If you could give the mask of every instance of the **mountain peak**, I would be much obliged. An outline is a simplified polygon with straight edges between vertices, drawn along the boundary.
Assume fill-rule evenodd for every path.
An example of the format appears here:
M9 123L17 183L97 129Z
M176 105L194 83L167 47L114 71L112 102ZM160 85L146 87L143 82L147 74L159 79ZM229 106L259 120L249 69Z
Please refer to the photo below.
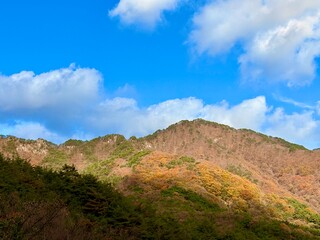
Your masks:
M293 144L279 138L272 137L246 129L235 129L225 125L198 119L191 121L181 121L170 126L166 129L157 131L151 135L141 138L132 138L128 140L122 135L114 134L96 138L89 141L84 141L71 139L58 146L41 139L35 141L19 139L11 136L4 136L0 138L0 151L6 156L19 156L30 161L34 165L39 165L56 169L65 164L73 164L81 171L88 169L95 169L93 173L99 172L100 167L104 171L114 165L110 164L118 161L120 172L122 159L130 162L129 166L134 166L144 154L156 151L179 156L187 156L195 159L200 163L209 162L225 170L238 174L249 179L259 186L264 192L270 192L295 196L305 201L315 209L320 210L320 195L318 191L320 187L320 150L310 151L299 145ZM107 178L109 174L101 174Z

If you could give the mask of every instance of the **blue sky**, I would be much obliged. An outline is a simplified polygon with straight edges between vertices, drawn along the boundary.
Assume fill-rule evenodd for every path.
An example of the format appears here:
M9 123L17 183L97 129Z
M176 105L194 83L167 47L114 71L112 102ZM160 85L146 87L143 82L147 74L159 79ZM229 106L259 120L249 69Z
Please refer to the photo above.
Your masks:
M184 119L202 118L230 125L236 128L248 128L295 142L312 149L320 146L320 78L319 64L320 42L320 1L314 0L300 1L296 0L270 1L250 0L199 1L185 0L117 0L67 1L11 0L0 3L0 134L17 136L31 139L44 138L59 144L69 138L87 139L112 133L142 136Z

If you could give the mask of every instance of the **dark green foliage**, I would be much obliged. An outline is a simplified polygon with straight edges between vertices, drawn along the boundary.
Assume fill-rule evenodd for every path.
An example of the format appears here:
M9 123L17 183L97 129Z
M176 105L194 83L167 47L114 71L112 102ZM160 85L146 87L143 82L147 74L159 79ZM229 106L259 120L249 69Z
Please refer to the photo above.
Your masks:
M115 158L109 158L104 160L95 162L90 165L86 168L85 173L93 174L99 178L99 180L106 182L111 171L112 167L112 166L114 163Z
M37 167L33 167L28 163L20 159L12 160L6 160L0 154L0 233L1 231L0 239L28 239L32 236L35 238L51 230L49 225L53 226L56 221L61 223L65 229L65 235L71 234L74 227L82 222L86 222L95 225L86 230L93 236L97 236L104 231L111 229L116 232L125 230L129 235L131 227L133 228L141 222L139 214L130 202L109 185L98 182L96 178L91 175L80 175L73 166L64 166L61 171L55 172ZM103 226L109 226L105 230ZM34 225L29 223L34 221ZM41 212L37 213L40 208Z
M247 213L237 214L225 210L210 200L192 191L176 186L161 191L157 198L144 198L145 189L136 186L131 188L137 195L131 198L125 197L114 189L110 184L101 183L93 175L82 175L77 172L74 166L65 165L60 171L54 171L32 166L27 162L20 159L6 159L0 155L0 239L6 240L33 239L48 239L52 240L59 239L86 240L97 239L179 239L183 240L198 239L319 239L320 233L316 228L312 230L269 219L263 216L254 217ZM306 215L305 206L293 200L291 202L299 219L306 217L309 221L318 223L317 215ZM182 158L186 162L193 162L192 159Z
M125 139L122 141L117 139L117 146L115 150L113 152L111 156L111 157L116 158L123 158L127 157L133 153L134 152L134 148L130 142L125 140Z
M287 200L294 209L294 212L293 217L296 219L303 219L307 221L318 225L318 228L320 228L320 216L314 213L311 213L313 212L309 210L307 206L301 203L294 199L290 198L287 199Z
M106 182L112 180L109 178L113 178L114 181L116 179L115 178L109 175L111 171L113 165L116 159L120 158L124 158L128 159L128 164L129 166L133 166L138 163L143 156L150 153L146 151L142 151L135 154L134 152L134 148L131 142L127 141L123 136L119 135L117 135L116 142L116 147L114 150L107 159L99 161L96 161L89 165L85 171L86 173L93 174L99 178L99 180Z
M135 136L131 136L129 139L129 141L138 141L138 138Z
M8 141L5 147L5 150L9 153L15 156L19 155L17 153L15 140L14 139L16 138L12 137L10 137L9 136Z
M292 143L289 142L281 138L268 136L264 134L256 132L250 129L241 129L241 131L258 136L264 141L269 143L278 144L279 144L289 149L290 153L291 152L298 150L309 150L304 147L304 146ZM247 140L252 143L255 143L255 140L249 137Z
M79 146L83 144L85 142L83 141L74 139L70 139L68 140L64 143L62 144L65 146Z
M228 167L227 165L227 170L232 173L245 178L250 181L256 184L257 183L259 182L257 180L253 178L252 173L244 168L240 165L229 165Z
M290 152L298 150L309 150L304 147L304 146L292 143L289 142L283 139L275 137L276 138L274 138L277 143L279 143L283 146L288 148Z
M249 134L249 136L252 135L258 136L266 142L274 142L273 139L273 137L260 133L250 129L239 129L243 132L247 134Z
M177 194L184 198L185 200L189 201L194 204L194 207L199 210L221 211L219 210L221 210L219 206L209 201L198 194L194 192L177 186L174 186L162 191L161 193L163 197L171 197L175 195L173 194Z
M56 148L50 148L47 155L43 160L42 162L42 166L57 170L58 169L62 168L60 167L62 166L68 162L68 157L66 153Z
M194 158L186 156L183 156L178 159L173 160L169 162L166 166L166 167L170 169L176 167L176 166L180 166L184 165L188 167L189 168L190 168L194 167L195 163L196 162Z
M136 153L128 159L128 166L131 167L132 167L138 164L144 156L148 155L151 151L147 150L143 150L141 151Z

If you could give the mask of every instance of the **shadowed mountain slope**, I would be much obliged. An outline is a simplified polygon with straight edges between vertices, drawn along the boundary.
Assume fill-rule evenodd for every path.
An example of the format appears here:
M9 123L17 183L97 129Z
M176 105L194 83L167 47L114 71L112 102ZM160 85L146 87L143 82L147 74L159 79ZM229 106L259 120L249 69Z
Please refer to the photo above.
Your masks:
M19 157L29 160L31 164L52 169L59 169L65 164L73 164L82 173L93 174L103 181L109 182L124 194L136 199L155 203L157 212L165 215L174 212L175 221L187 223L194 215L206 222L207 216L203 219L204 208L215 206L219 209L223 209L224 214L215 213L211 220L216 223L218 232L225 230L226 226L230 226L230 234L236 230L239 218L232 217L228 218L226 211L233 215L238 214L243 217L243 213L250 214L250 223L254 225L265 218L299 226L320 229L320 221L319 213L320 205L320 154L318 150L310 151L301 146L248 130L236 130L225 125L209 122L200 119L193 121L183 121L143 138L138 139L134 137L127 140L122 135L109 135L88 141L70 140L58 146L41 139L34 141L20 139L13 137L1 137L0 142L0 152L8 157ZM187 209L177 207L182 203L187 202L192 205Z

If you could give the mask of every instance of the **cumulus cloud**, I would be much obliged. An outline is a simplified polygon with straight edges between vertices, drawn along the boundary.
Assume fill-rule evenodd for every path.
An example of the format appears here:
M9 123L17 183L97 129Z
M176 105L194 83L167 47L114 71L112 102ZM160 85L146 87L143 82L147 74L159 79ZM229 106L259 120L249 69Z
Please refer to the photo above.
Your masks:
M305 85L310 83L315 77L316 66L315 59L320 53L320 2L316 0L308 0L304 1L292 0L284 0L280 1L272 0L267 1L255 0L228 0L224 1L211 1L202 8L193 18L194 28L190 35L190 41L198 53L207 53L213 55L223 54L227 53L237 46L242 46L244 53L238 58L243 78L249 80L258 80L281 81L286 83L290 86L297 85Z
M192 119L197 118L203 106L202 101L194 98L180 99L169 100L146 108L140 108L135 99L121 98L116 98L112 99L109 99L105 101L98 106L96 114L90 118L90 125L94 125L101 131L107 131L111 129L117 132L120 132L128 137L133 135L142 136L151 133L156 130L164 128L174 123L184 119Z
M63 142L67 140L67 138L60 136L60 135L49 130L44 126L39 123L35 122L17 122L13 124L0 124L1 134L4 135L10 135L15 136L20 138L31 139L35 140L39 138L45 139L52 142Z
M0 75L0 115L2 121L10 121L15 120L32 121L36 119L40 120L46 124L46 126L56 130L71 131L78 127L74 122L81 121L84 114L90 114L93 105L94 107L102 96L101 91L102 76L96 69L82 68L71 65L67 68L63 68L39 74L38 75L31 71L23 71L19 73L8 76Z
M261 96L253 99L246 100L234 106L229 106L227 102L223 101L222 103L214 104L205 104L202 100L195 98L176 99L170 100L144 108L139 108L137 103L134 99L118 98L108 100L100 104L98 112L90 120L92 125L97 127L105 131L112 128L121 133L127 136L135 135L142 136L167 127L172 124L182 120L191 120L201 118L229 125L236 128L250 128L258 131L261 129L266 120L266 115L270 111L266 103L265 97Z
M37 75L31 72L23 72L9 76L1 76L0 81L0 134L7 134L30 139L44 138L59 144L69 138L88 139L98 136L114 133L122 134L127 137L134 136L144 136L158 130L166 127L181 120L190 120L201 118L229 125L236 128L248 128L275 136L281 137L306 146L312 148L320 145L320 133L319 106L310 108L302 108L301 112L288 114L282 109L269 106L264 96L260 96L231 105L225 100L219 103L207 104L203 100L193 97L169 100L145 107L140 107L136 99L123 97L106 98L101 82L102 78L100 73L93 69L71 67L60 69Z
M202 118L221 123L237 128L248 128L253 129L259 131L264 123L266 118L267 113L269 112L269 108L266 103L266 100L264 96L260 96L253 99L244 100L244 101L237 105L230 107L227 102L224 102L220 105L207 105L204 110Z
M285 139L289 141L301 144L310 148L318 148L320 144L320 140L319 136L320 130L320 121L314 117L314 112L308 111L301 113L286 114L283 109L277 108L271 116L267 119L268 123L268 127L263 131L266 133L273 136L277 136Z
M237 128L248 128L274 136L281 137L293 142L305 145L310 148L314 148L320 146L320 121L316 119L316 115L315 110L291 114L287 114L283 109L279 108L274 109L268 105L264 96L260 96L255 98L245 100L231 107L226 101L214 104L206 104L200 99L195 98L175 99L170 100L144 108L140 108L134 99L122 98L109 99L100 104L96 113L91 116L89 120L89 125L95 127L94 131L101 132L115 132L123 134L127 137L134 136L143 136L151 133L159 129L165 128L172 124L182 120L191 120L200 118L228 125Z
M318 101L316 107L316 111L319 116L320 114L320 101Z
M28 109L33 110L47 108L56 108L70 110L70 108L77 108L96 100L97 96L99 96L99 86L103 76L95 69L81 68L76 68L73 64L69 67L51 71L37 75L31 71L23 71L19 73L8 76L0 75L0 111L16 111L20 109Z
M146 108L140 108L134 99L120 98L109 99L99 105L99 110L90 120L90 125L97 127L98 132L107 132L111 130L123 134L127 137L132 136L143 136L151 133L159 129L165 128L172 124L182 120L191 120L200 118L228 125L237 128L247 128L262 132L274 136L281 137L293 142L305 145L310 148L320 147L320 121L315 118L315 111L310 110L305 112L290 114L285 113L284 109L278 108L273 110L272 106L268 106L264 96L260 96L255 98L245 100L231 107L226 100L216 104L206 104L200 99L195 98L175 99L159 103Z
M175 9L181 0L160 0L162 1L156 0L120 0L119 4L112 10L108 13L112 17L119 17L121 21L125 24L130 25L135 24L139 24L145 27L152 28L159 22L161 21L163 12L166 11L170 11Z

